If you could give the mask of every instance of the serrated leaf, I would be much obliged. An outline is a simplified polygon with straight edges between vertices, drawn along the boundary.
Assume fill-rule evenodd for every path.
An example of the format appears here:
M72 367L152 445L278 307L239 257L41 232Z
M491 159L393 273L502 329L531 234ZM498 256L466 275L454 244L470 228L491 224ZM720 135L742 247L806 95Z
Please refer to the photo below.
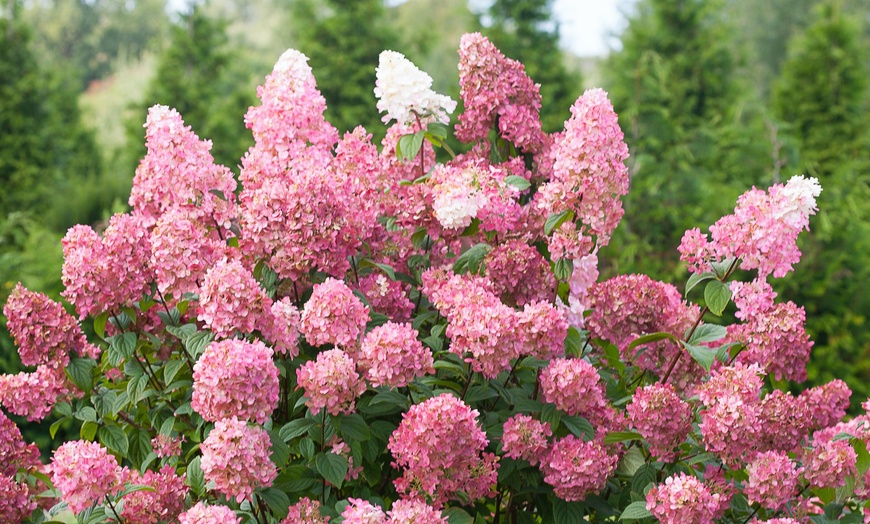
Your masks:
M628 441L638 440L642 440L642 435L638 433L634 432L612 432L607 434L606 434L603 440L604 444L611 444Z
M54 439L58 429L60 428L61 424L68 420L67 418L63 418L58 420L51 424L49 431L51 439Z
M662 332L657 332L641 336L631 342L628 346L628 352L641 345L666 339L669 339L679 343L679 338L670 333Z
M695 361L699 363L708 373L716 357L716 351L706 346L698 346L685 343L683 345Z
M109 315L108 311L97 316L94 320L94 330L98 337L105 340L105 328L108 321Z
M870 454L867 449L865 442L861 439L853 438L850 441L856 453L857 459L856 467L857 467L858 478L863 478L864 474L870 469Z
M568 502L557 497L553 502L553 514L555 524L575 524L579 522L583 522L583 513L581 504L577 502Z
M552 214L546 219L544 227L544 234L548 236L557 228L567 221L574 219L574 212L570 210L565 210L561 212Z
M104 426L99 429L98 435L100 442L109 449L116 451L122 455L126 455L129 448L129 442L126 434L119 426Z
M95 409L89 406L82 406L74 415L75 418L82 421L86 421L97 422L97 415Z
M732 293L729 287L719 280L712 280L706 286L704 295L706 304L709 310L715 315L720 316L724 311L730 301Z
M573 274L574 268L573 260L568 258L559 258L554 264L553 272L556 279L560 282L568 282Z
M687 296L692 289L702 282L716 277L712 272L704 272L702 273L695 273L691 275L687 281L684 294Z
M727 335L727 328L723 326L703 323L697 327L688 341L691 344L698 344L717 341L723 338Z
M317 470L329 483L338 488L342 486L348 470L348 463L346 458L337 454L327 452L318 454L315 460L315 465Z
M341 417L338 430L344 440L349 442L358 441L368 441L371 437L371 432L367 423L359 414L352 414Z
M200 331L190 336L184 343L185 347L194 359L195 359L204 352L206 348L213 340L213 334L207 331Z
M447 518L449 524L473 524L474 520L472 516L460 508L452 507L442 511L442 517Z
M118 366L123 360L128 359L133 355L136 347L137 337L135 333L127 332L111 337L111 342L108 351L109 363L113 366Z
M726 276L728 270L735 261L735 257L730 257L718 262L712 262L711 266L716 277L722 279Z
M580 332L573 326L568 329L564 344L565 355L577 357L581 356L582 350L582 337Z
M167 361L163 368L164 382L167 385L172 383L179 370L186 364L183 360L173 360L175 359Z
M479 243L467 250L458 257L454 264L453 269L455 273L460 274L468 272L474 274L478 274L482 268L482 261L491 250L491 246L485 243Z
M628 505L620 516L618 520L637 520L654 516L646 508L646 501L636 501Z
M288 446L279 434L279 432L273 430L268 432L271 442L271 451L270 458L279 471L286 463L290 456L290 450Z
M95 360L88 358L72 358L66 368L66 373L74 384L83 392L90 392L93 387L94 380L93 375L93 370L96 365Z
M426 131L431 135L442 140L446 139L449 131L448 126L440 122L430 122L427 126Z
M394 269L389 265L381 263L374 262L368 259L362 259L359 263L359 267L372 267L380 269L392 280L395 281L396 279L396 275Z
M561 423L574 435L582 438L586 441L591 441L594 437L594 428L588 420L582 417L576 416L561 416Z
M505 183L514 187L515 187L521 191L528 189L531 185L531 184L527 179L520 176L514 175L510 175L505 178Z
M310 427L317 423L311 419L305 419L303 418L290 421L281 428L278 433L280 437L284 442L288 442L293 439L303 435L307 433Z
M549 403L544 403L541 409L541 421L550 424L552 431L556 431L559 425L561 418L561 414L553 404Z
M92 441L95 437L97 432L98 426L95 422L87 421L82 424L80 431L80 436L83 440Z
M266 504L270 509L273 515L278 519L282 519L287 516L290 503L290 499L284 492L272 487L270 487L258 493L258 495Z
M203 472L201 468L200 461L202 459L198 456L193 459L189 462L186 472L186 478L185 482L197 496L202 495L205 488L205 484Z

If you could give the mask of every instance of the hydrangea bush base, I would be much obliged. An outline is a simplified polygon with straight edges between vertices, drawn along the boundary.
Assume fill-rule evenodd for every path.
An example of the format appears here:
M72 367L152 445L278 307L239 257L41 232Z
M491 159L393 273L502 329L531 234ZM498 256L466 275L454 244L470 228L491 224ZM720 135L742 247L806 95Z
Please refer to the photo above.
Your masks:
M870 421L866 414L844 421L850 391L840 380L793 395L782 384L803 381L811 347L801 306L779 302L768 281L791 272L801 256L795 241L816 211L819 182L799 176L765 190L753 188L739 199L734 213L710 226L710 234L689 230L678 249L691 274L683 291L639 274L598 281L597 257L623 216L620 198L628 192L627 149L606 92L593 88L578 98L563 132L549 135L541 131L539 86L480 34L468 34L459 43L462 112L454 129L469 151L456 156L445 143L456 102L431 90L432 79L395 51L382 54L375 93L390 129L379 148L362 127L342 136L322 117L326 106L303 54L288 50L257 92L262 103L245 116L256 142L242 160L238 182L171 108L154 106L145 124L148 153L137 169L128 213L113 216L104 232L77 225L63 238L65 293L79 319L46 297L17 286L3 310L27 372L0 377L0 515L4 522L44 522L74 515L78 522L418 524L626 522L699 523L868 522ZM63 423L80 427L80 440L64 443L45 464L5 413L40 421L53 411Z

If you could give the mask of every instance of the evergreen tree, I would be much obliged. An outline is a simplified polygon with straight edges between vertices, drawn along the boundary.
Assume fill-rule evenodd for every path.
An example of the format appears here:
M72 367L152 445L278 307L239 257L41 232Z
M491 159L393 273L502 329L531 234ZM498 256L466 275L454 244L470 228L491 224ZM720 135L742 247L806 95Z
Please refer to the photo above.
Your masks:
M641 270L659 278L682 278L682 272L677 269L677 248L685 229L711 223L730 208L740 191L752 183L767 182L769 152L763 122L740 95L742 90L733 75L737 62L728 43L729 34L717 5L708 0L640 0L622 36L622 49L609 57L604 76L630 150L631 190L625 200L626 215L610 248L604 252L604 262L611 265L610 270L622 273Z
M248 107L254 103L254 90L249 84L247 74L236 74L232 53L228 49L225 21L212 19L206 15L201 6L195 5L171 31L171 42L161 57L156 74L149 87L143 104L130 126L130 148L136 164L145 153L142 126L149 107L160 104L175 108L198 135L213 142L212 153L218 163L234 168L240 163L240 158L253 142L250 132L245 127L243 118Z
M807 327L816 343L808 373L812 384L843 377L857 394L853 397L854 407L870 394L870 299L865 288L870 278L870 210L866 207L870 196L870 139L866 130L870 120L867 104L867 70L861 59L866 51L860 46L860 27L839 11L836 3L824 2L817 9L815 22L792 42L790 54L775 89L775 105L779 116L796 139L800 158L800 171L819 178L824 191L818 200L820 209L814 232L803 241L804 257L797 271L779 286L784 296L807 308Z
M374 135L376 141L383 137L385 130L376 106L376 100L373 93L379 54L386 49L399 50L397 37L388 23L382 0L327 0L323 1L299 0L293 7L293 25L297 33L296 47L308 57L319 89L327 101L326 118L342 132L350 130L361 124Z
M579 73L569 73L564 64L564 55L559 46L559 29L552 17L551 0L495 0L489 9L487 18L491 20L491 25L484 29L484 34L507 56L523 63L529 76L537 83L541 84L542 103L541 118L544 131L555 132L564 128L564 122L571 116L570 107L582 93L582 82Z

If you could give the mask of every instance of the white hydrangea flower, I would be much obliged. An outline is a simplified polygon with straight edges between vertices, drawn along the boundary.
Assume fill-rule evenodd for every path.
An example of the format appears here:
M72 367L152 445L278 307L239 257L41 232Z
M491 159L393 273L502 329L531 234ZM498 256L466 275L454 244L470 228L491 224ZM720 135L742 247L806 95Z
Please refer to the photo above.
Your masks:
M434 216L445 229L463 229L471 224L472 219L476 217L480 209L488 203L487 197L476 183L476 173L472 170L446 170L442 169L442 171L432 178L446 178L441 182L434 185L432 189ZM444 171L449 173L449 177L444 177Z
M816 198L820 195L822 188L815 176L807 178L801 175L795 175L782 188L779 193L781 200L776 210L776 217L795 228L802 229L808 225L809 216L813 215L817 210Z
M379 57L379 64L376 70L377 81L374 92L378 100L377 107L380 112L387 112L381 119L386 123L393 119L407 126L416 121L415 112L424 124L435 121L445 124L449 122L449 115L456 109L456 102L446 95L441 95L431 90L432 78L399 53L394 51L383 51Z

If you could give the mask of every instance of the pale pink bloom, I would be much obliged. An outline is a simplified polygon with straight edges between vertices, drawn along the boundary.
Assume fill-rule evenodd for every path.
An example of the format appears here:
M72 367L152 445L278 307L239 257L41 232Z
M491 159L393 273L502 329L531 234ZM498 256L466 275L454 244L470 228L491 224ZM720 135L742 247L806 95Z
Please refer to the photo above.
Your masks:
M242 265L241 261L230 259L223 259L207 270L200 292L200 303L198 319L206 324L215 335L221 338L231 337L235 332L251 333L262 325L265 313L271 308L271 301L248 268Z
M693 415L691 406L677 395L672 385L658 383L637 389L631 401L626 409L630 422L649 444L649 452L661 461L669 462L675 458L674 448L684 441L692 429Z
M392 322L404 322L410 320L415 305L408 297L406 287L403 283L391 280L382 274L375 273L359 278L358 288L368 301L373 311L386 315Z
M236 516L234 512L229 508L225 506L211 506L203 502L199 502L179 516L179 524L241 524L241 518Z
M577 358L555 358L540 372L540 382L541 392L544 400L553 404L559 409L571 415L578 415L586 418L595 425L608 423L613 417L613 409L609 404L606 397L604 384L594 366L585 360Z
M267 432L260 427L250 426L244 421L234 417L217 421L214 427L201 446L202 457L201 464L205 480L209 482L214 482L216 490L240 503L251 495L256 488L270 486L277 475L276 467L270 459L271 449L271 441Z
M11 477L18 473L19 469L26 469L35 468L41 464L39 458L39 451L36 444L26 444L17 425L0 410L0 477L4 476Z
M302 311L300 332L311 345L318 346L329 344L345 347L349 347L355 344L364 330L369 318L369 310L343 281L331 278L327 278L323 283L315 285L311 297L306 303Z
M855 477L856 473L857 454L848 440L829 440L817 444L817 446L807 451L803 458L804 468L803 477L813 488L837 488L845 485L847 476Z
M590 493L598 493L605 485L609 477L615 472L619 459L617 455L610 455L599 443L592 441L586 442L570 434L553 442L548 452L541 460L540 468L544 475L544 481L553 487L556 496L567 501L583 501Z
M800 397L806 404L807 410L804 416L810 419L810 432L832 426L843 418L850 404L851 390L844 381L836 379L825 384L807 389L800 393Z
M403 387L410 383L414 378L435 373L432 353L417 338L417 331L412 328L411 324L399 324L388 322L371 330L364 338L357 356L358 366L367 380L375 387L386 385L392 387Z
M314 415L324 408L332 415L346 414L354 411L356 399L367 389L364 381L356 370L355 362L348 354L338 348L319 353L316 360L307 362L296 371L297 375L298 387L303 389L307 398L306 405Z
M288 515L285 519L281 521L281 524L328 524L330 518L322 515L320 511L321 505L318 501L303 497L295 504L290 506Z
M806 368L813 344L805 327L806 316L804 308L799 307L792 302L775 304L765 311L756 313L748 317L745 323L730 325L728 331L728 340L745 344L746 349L738 355L738 362L755 363L760 365L777 380L790 380L802 383L806 378Z
M720 495L710 492L709 488L702 483L696 478L685 473L680 473L666 479L664 484L659 484L650 489L646 496L646 508L663 524L713 524L715 516L718 512Z
M62 499L75 514L79 513L95 504L99 504L108 493L119 486L121 470L115 457L98 443L78 440L65 443L55 451L52 460L52 471L51 478L54 485L60 492Z
M564 355L564 343L569 326L562 312L547 301L536 301L531 303L527 303L522 311L518 312L516 324L522 339L521 354L532 355L545 360Z
M389 518L385 524L448 524L447 518L443 516L441 511L419 500L405 499L401 499L394 502L390 511L387 512Z
M746 468L748 479L744 484L744 493L747 497L750 504L757 503L766 508L773 510L779 510L797 494L798 476L802 470L784 452L770 451L759 454Z
M88 342L80 327L72 316L67 313L61 304L50 299L45 294L29 291L18 283L11 293L2 312L7 318L7 327L16 345L23 364L29 366L53 363L62 367L68 363L70 351L75 351L78 355L99 358L101 349Z
M275 352L281 354L287 358L295 358L299 352L299 343L300 313L289 297L285 297L280 300L274 302L271 306L264 324L260 329L264 337L273 343Z
M399 426L389 438L388 448L395 459L393 466L402 470L402 476L395 480L396 489L402 494L431 497L434 505L439 508L447 501L458 497L457 492L462 491L472 500L493 494L497 473L497 458L490 453L483 452L488 443L486 436L476 420L479 413L452 395L445 393L412 406L404 416Z
M508 419L504 424L502 440L502 449L507 457L516 459L521 458L533 465L537 464L543 454L547 451L548 439L553 434L550 425L544 422L538 421L527 415L517 414Z
M813 422L808 416L809 407L804 396L796 397L789 392L774 390L761 400L761 434L758 446L759 450L770 451L797 452L806 439Z
M65 398L77 392L65 374L64 368L56 364L39 365L34 372L23 372L13 375L8 374L0 375L0 403L10 412L21 417L25 417L30 421L41 420L50 413L58 399Z
M177 475L173 467L165 464L159 472L147 471L143 474L133 470L125 470L124 482L132 484L145 485L151 487L153 491L147 490L135 491L124 496L121 516L128 524L154 524L174 521L185 508L185 498L189 490L185 483L185 477Z
M386 515L381 508L361 499L349 498L348 500L349 504L346 506L341 515L345 524L386 524Z
M185 441L185 437L176 437L159 434L151 440L152 449L158 457L165 458L176 456L180 456L181 452L181 444Z
M250 342L233 339L213 342L209 345L194 366L191 407L207 421L215 422L221 419L235 417L263 424L268 420L277 405L279 389L278 370L272 359L273 351L260 341Z

